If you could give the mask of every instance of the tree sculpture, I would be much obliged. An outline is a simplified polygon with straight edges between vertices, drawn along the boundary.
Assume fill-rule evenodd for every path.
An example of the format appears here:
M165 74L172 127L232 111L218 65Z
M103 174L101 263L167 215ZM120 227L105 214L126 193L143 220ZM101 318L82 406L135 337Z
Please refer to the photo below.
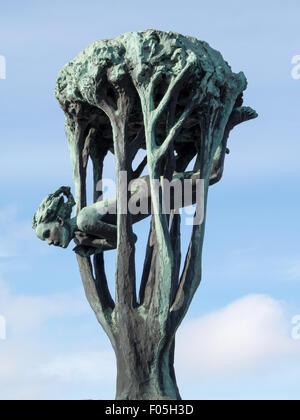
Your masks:
M69 218L74 202L69 188L63 187L45 198L35 216L33 225L39 238L66 248L73 237L77 245L75 249L87 299L108 336L115 351L117 362L117 399L180 399L174 371L174 353L175 333L187 311L201 279L201 257L205 225L205 212L202 222L194 225L183 269L180 275L180 229L181 217L174 205L169 215L164 213L162 188L157 188L156 180L165 179L170 180L175 176L202 179L204 187L202 201L195 204L206 209L208 188L222 177L229 133L238 124L256 117L255 111L242 105L242 95L247 83L243 73L235 74L219 53L197 39L170 32L149 30L124 34L114 39L94 42L59 72L56 89L56 96L66 116L66 129L73 170L76 207L75 217ZM136 292L135 245L136 239L131 225L138 220L128 211L127 204L132 194L127 187L131 181L140 177L146 166L148 171L147 180L150 190L148 196L152 204L150 231L138 298ZM102 177L104 159L109 150L114 154L116 165L117 196L115 200L117 214L113 216L102 211L112 203L98 201L102 193L97 186ZM105 272L103 251L117 248L115 284L115 299L111 297ZM86 180L88 158L93 163L94 189L94 205L87 206ZM146 157L134 171L132 163L140 149L146 150ZM193 173L184 173L193 160ZM127 176L124 189L124 172Z

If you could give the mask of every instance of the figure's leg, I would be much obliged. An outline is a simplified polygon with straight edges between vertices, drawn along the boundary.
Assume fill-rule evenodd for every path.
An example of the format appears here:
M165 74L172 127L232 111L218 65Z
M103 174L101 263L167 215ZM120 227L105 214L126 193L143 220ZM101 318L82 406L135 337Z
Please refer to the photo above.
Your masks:
M112 250L116 248L116 242L111 242L105 239L95 238L92 237L83 232L77 231L75 233L75 242L77 245L73 250L80 255L86 257L92 255L96 253Z
M82 209L79 214L77 218L77 225L79 230L89 235L108 240L111 242L117 242L117 226L102 221L103 215L99 212L95 206L89 206Z

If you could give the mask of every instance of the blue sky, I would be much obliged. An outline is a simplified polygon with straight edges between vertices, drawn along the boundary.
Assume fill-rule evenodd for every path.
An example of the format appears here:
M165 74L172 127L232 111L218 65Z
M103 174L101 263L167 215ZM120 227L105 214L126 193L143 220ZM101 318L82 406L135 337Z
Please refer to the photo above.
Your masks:
M177 338L176 371L182 397L187 399L218 398L299 398L300 354L300 341L291 339L292 317L300 313L300 276L299 219L300 199L299 188L300 122L299 97L300 81L292 78L292 57L300 54L299 29L300 5L298 1L253 1L249 3L235 1L127 1L13 1L0 5L0 54L6 58L7 78L0 81L0 315L6 318L7 340L0 340L0 399L100 398L105 399L114 398L115 376L114 358L108 341L85 300L80 278L72 250L54 249L37 240L31 228L31 218L42 198L61 185L72 184L70 163L64 131L64 117L53 95L57 73L62 66L95 40L113 37L125 32L151 28L174 31L204 40L219 51L236 72L243 70L249 80L244 102L258 111L260 118L234 128L229 143L231 153L227 158L223 180L210 189L203 262L204 266L203 280ZM113 280L114 253L107 253L110 284ZM148 225L147 220L135 229L142 235Z

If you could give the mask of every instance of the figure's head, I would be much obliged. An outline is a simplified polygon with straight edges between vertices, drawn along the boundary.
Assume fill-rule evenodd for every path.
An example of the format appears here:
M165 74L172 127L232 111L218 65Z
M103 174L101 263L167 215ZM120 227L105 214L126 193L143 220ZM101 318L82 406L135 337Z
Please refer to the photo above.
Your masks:
M45 241L50 245L59 246L65 248L68 246L73 237L72 226L71 228L70 218L75 201L69 187L60 187L57 191L52 194L50 194L43 200L33 218L32 226L35 231L38 238ZM67 201L64 200L64 195L67 199Z

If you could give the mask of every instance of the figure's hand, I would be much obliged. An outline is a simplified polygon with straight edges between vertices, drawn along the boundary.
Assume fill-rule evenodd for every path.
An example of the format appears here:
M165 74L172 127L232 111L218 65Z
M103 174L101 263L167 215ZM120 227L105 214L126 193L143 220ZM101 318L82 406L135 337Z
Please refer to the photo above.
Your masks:
M75 253L83 257L88 257L94 254L102 252L102 249L83 245L77 245L73 250Z
M94 238L89 235L86 234L86 233L79 231L75 231L74 234L74 242L78 245L87 246L91 247L94 246L95 248L94 242Z
M74 242L75 242L77 246L73 249L74 252L83 257L88 257L96 253L97 249L100 252L102 252L102 247L96 248L94 243L93 242L93 238L83 232L77 230L74 234Z

